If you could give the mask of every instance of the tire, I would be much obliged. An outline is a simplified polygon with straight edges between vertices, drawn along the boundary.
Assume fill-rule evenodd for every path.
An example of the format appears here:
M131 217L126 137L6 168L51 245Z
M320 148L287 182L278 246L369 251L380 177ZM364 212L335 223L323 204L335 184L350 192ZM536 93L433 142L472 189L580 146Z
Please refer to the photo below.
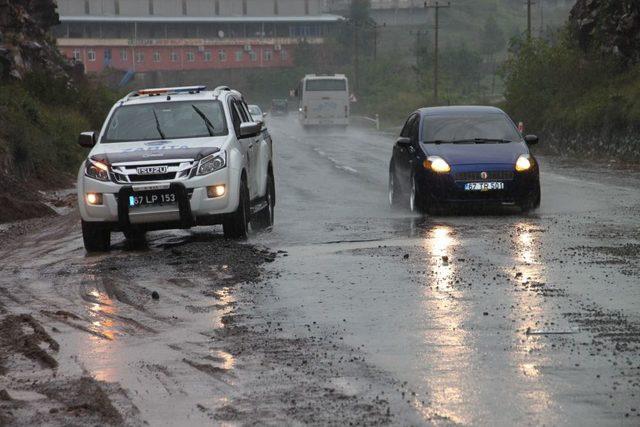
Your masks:
M428 212L424 198L424 197L420 192L418 187L416 183L416 178L414 173L411 180L411 188L409 196L409 209L412 213L423 214Z
M255 219L252 223L256 230L263 230L272 227L274 223L275 192L275 182L272 173L270 172L267 177L267 189L266 196L267 206L260 211L256 213Z
M87 252L105 252L109 251L111 242L111 231L101 223L81 221L84 246Z
M534 191L534 194L527 199L523 202L522 202L520 206L523 213L527 213L531 211L539 208L541 203L541 191L539 182L538 182Z
M388 199L390 207L395 209L400 207L402 203L402 195L396 185L396 179L394 170L391 167L389 172L388 193Z
M223 222L224 237L232 239L246 239L248 236L248 228L250 215L249 198L249 192L246 181L246 178L243 177L241 182L239 202L238 207L234 213L228 215Z

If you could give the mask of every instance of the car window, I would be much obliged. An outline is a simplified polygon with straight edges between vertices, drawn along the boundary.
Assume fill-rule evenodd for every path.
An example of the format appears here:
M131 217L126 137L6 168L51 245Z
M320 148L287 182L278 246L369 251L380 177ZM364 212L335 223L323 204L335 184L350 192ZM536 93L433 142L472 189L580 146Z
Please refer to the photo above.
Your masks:
M201 137L225 135L228 133L222 104L218 101L212 100L208 101L188 101L153 103L119 106L110 118L102 143L144 141L173 138L190 138ZM214 128L211 132L208 127L209 123Z
M400 135L402 137L409 137L410 135L411 125L412 125L415 114L412 114L407 120L404 125Z
M420 116L416 114L414 116L409 128L409 136L412 141L418 141L419 134L419 130Z
M473 139L496 139L512 141L520 141L522 138L512 121L502 114L486 114L471 113L466 114L427 116L423 121L423 136L422 140L426 142L433 141L451 141Z

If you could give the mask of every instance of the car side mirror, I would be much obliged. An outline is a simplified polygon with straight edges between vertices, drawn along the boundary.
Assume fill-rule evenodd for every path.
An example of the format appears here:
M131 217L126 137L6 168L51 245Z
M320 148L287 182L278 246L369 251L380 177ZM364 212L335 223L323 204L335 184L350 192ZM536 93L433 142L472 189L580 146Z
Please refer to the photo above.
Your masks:
M268 114L267 112L264 112L262 115L263 118L266 118Z
M91 148L95 146L96 142L96 133L92 131L90 132L83 132L79 135L78 140L78 144L82 147L87 148Z
M396 142L397 145L401 147L408 147L412 145L411 139L408 137L400 137Z
M539 140L538 136L534 135L526 135L524 138L524 139L528 146L529 145L534 145L538 144Z
M239 136L241 139L246 138L255 137L261 132L263 124L262 122L244 122L246 123L241 123L239 131Z

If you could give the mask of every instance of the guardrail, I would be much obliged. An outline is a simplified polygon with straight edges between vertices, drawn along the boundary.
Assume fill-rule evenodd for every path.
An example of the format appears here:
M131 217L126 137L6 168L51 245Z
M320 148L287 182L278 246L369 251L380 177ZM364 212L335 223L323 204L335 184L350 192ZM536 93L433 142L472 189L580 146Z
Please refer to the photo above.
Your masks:
M380 123L379 116L377 113L374 118L369 117L365 116L351 116L351 119L358 119L363 121L372 123L376 126L376 130L380 130Z

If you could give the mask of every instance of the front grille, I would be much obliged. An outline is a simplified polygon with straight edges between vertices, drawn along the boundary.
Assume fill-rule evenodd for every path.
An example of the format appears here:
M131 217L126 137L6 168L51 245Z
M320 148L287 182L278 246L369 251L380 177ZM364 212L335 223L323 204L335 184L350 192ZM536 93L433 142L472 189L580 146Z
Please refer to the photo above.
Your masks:
M157 174L145 175L129 175L129 180L132 182L142 182L157 181L170 180L175 179L176 173L174 172L172 173Z
M457 181L506 181L514 179L514 171L486 171L488 177L484 179L480 176L482 172L477 172L461 172L455 173L454 178Z

